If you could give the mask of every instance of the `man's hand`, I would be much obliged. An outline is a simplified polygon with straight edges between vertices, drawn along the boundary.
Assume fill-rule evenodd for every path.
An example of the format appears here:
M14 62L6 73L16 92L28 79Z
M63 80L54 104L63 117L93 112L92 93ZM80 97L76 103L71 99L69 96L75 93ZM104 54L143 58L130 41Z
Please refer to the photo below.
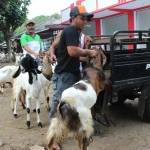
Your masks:
M89 53L89 57L94 58L96 58L98 54L99 53L95 50L90 50Z
M56 63L57 59L55 54L49 51L47 52L46 53L46 54L49 58L52 64Z
M33 55L36 59L37 58L39 57L39 53L34 52Z
M50 56L50 60L52 64L55 63L56 63L57 59L55 54L51 54Z

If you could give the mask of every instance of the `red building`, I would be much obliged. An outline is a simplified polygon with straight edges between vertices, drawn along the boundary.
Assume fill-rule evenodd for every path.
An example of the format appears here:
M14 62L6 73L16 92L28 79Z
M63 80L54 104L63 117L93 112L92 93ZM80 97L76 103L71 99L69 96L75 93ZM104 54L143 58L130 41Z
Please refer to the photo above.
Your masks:
M88 25L85 28L85 32L90 35L104 35L102 34L108 35L113 33L114 31L119 30L132 30L145 29L145 30L150 28L150 0L78 0L76 3L70 4L70 6L65 9L61 11L62 19L62 23L67 23L69 20L69 15L70 9L76 5L80 5L81 4L85 6L87 10L87 11L95 13L94 14L94 18L92 22Z

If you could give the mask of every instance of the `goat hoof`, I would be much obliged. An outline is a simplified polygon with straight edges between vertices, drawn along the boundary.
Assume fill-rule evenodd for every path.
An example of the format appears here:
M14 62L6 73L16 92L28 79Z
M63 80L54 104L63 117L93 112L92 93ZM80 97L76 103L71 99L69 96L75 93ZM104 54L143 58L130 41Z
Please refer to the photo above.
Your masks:
M99 121L98 123L95 119L94 121L94 135L98 136L99 135L103 134L103 132L99 123Z
M47 111L50 112L51 108L49 107L48 106Z
M27 107L23 105L22 107L25 111L26 108Z
M111 126L109 120L108 122L108 117L104 115L97 114L95 117L95 119L96 121L104 126L109 127Z
M31 125L30 121L27 121L26 123L29 130L30 128L30 123Z
M37 126L42 128L43 126L41 122L40 122L37 124L39 125Z
M14 118L17 118L18 116L18 114L14 114Z
M97 136L104 134L102 133L104 132L100 130L102 129L95 128L94 131L94 135Z
M36 113L36 109L33 109L33 112Z

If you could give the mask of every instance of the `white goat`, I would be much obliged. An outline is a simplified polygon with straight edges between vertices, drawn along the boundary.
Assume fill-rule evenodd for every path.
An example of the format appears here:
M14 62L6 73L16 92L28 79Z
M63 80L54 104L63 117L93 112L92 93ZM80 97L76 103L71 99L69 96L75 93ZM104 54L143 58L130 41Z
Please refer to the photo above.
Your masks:
M47 91L45 90L49 89L50 83L44 76L41 72L41 74L37 74L36 71L37 68L29 68L34 65L34 59L30 56L28 55L21 60L24 61L24 65L21 67L26 70L25 73L21 73L15 80L14 78L14 93L15 97L14 112L14 116L17 116L17 104L19 99L19 95L22 90L26 91L26 100L27 118L27 125L29 129L30 127L30 110L31 100L36 101L36 110L38 126L42 127L42 124L40 120L40 96L42 91L44 90L44 93L47 94ZM28 68L29 70L25 69ZM36 72L31 72L34 71ZM32 62L33 64L31 64Z
M39 113L40 115L40 94L42 90L42 84L40 80L39 79L39 75L37 75L37 80L35 75L33 75L33 83L31 84L29 84L28 79L29 81L29 77L28 73L22 73L15 79L14 80L14 93L16 100L15 99L14 112L14 116L17 116L17 104L19 100L19 96L21 91L24 90L26 91L26 101L27 117L27 126L30 127L30 114L31 100L34 101L36 101L36 108L37 118L38 126L41 126L42 128L42 124L41 123Z
M1 90L2 94L4 90L3 88L4 88L3 84L8 83L12 83L13 81L13 76L17 71L19 67L20 66L4 66L4 67L0 69L0 87L2 84Z
M2 62L5 58L5 54L4 53L0 53L0 61Z

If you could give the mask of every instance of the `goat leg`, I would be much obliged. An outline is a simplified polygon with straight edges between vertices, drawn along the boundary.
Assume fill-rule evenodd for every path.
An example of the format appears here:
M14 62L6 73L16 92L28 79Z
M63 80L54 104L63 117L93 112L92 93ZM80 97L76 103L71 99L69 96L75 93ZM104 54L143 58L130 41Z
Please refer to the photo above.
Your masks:
M24 90L22 90L19 95L19 99L21 103L23 109L27 109L26 108L25 104L26 106L25 102L26 96L26 91Z
M14 110L13 114L16 119L18 115L17 112L17 108L19 96L18 94L14 101Z
M48 95L46 98L47 105L46 106L48 112L50 112L50 97Z
M26 97L26 104L27 118L27 122L26 123L29 130L30 127L30 123L31 125L30 120L30 103L31 99L27 96Z
M43 126L40 119L40 102L38 97L36 100L36 110L37 120L38 126L42 128Z
M106 127L107 125L108 127L112 125L111 124L115 125L115 123L114 123L109 115L109 112L108 103L111 97L109 90L106 88L104 95L102 107L101 114L103 116L106 123Z
M0 85L0 93L3 94L4 92L4 84Z
M77 140L79 145L79 150L88 150L88 147L90 143L90 138L87 138L86 135L85 131L78 133L76 137Z
M80 150L88 150L89 142L87 138L85 136L84 138L80 138L78 139L79 145Z

